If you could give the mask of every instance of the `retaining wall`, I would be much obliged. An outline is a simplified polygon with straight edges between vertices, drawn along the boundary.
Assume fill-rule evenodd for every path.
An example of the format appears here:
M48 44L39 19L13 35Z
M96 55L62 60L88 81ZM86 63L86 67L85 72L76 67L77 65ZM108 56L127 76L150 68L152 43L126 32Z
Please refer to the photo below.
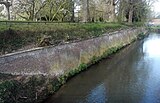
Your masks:
M128 44L137 38L138 34L139 34L145 31L143 27L138 29L131 29L123 30L115 32L108 34L104 34L103 36L87 40L74 43L71 43L54 47L47 47L24 51L3 56L0 57L0 73L10 74L17 75L34 75L39 74L57 76L76 68L81 64L84 63L86 64L90 62L93 57L98 57L103 55L108 49L113 47L124 46Z
M31 50L24 51L5 55L0 57L0 103L40 103L50 95L48 94L52 94L58 90L66 81L70 77L76 74L85 69L86 69L87 65L85 64L91 64L91 63L100 59L105 56L114 52L121 47L129 44L133 41L142 36L138 35L147 31L143 28L139 28L137 29L131 29L123 30L115 32L109 34L105 34L100 37L74 43L67 44L54 47L50 47L38 48Z

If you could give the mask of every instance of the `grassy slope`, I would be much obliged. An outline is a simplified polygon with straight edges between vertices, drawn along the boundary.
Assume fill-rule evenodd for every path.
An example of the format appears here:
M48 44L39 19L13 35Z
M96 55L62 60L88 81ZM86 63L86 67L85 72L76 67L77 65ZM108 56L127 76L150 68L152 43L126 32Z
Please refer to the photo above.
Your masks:
M33 45L27 48L37 47L37 44L40 40L43 35L50 35L52 38L52 43L56 45L65 41L82 40L90 38L99 36L106 32L108 32L115 31L115 30L127 28L128 26L116 23L86 23L88 24L82 23L46 23L48 24L42 23L29 23L31 24L23 23L12 23L10 24L0 23L0 54L2 54L12 52L30 45Z
M151 29L149 30L156 31L160 29L160 26L158 25L156 26L151 26L147 28Z

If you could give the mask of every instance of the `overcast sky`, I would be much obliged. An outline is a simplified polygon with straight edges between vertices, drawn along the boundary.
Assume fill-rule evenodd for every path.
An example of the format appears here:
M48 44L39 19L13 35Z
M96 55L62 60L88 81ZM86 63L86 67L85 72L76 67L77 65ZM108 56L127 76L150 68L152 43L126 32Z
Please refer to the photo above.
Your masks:
M152 9L153 7L153 9L156 13L160 13L160 0L158 0L158 1L154 3Z

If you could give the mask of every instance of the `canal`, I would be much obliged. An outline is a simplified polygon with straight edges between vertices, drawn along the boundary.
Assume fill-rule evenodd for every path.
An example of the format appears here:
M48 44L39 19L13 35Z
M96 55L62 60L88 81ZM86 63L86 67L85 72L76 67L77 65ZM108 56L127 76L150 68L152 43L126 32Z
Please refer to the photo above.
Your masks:
M155 33L151 33L148 37L143 40L134 42L134 43L127 47L121 50L117 53L101 61L95 65L90 67L87 71L81 73L70 80L54 95L49 98L45 103L160 103L160 34Z

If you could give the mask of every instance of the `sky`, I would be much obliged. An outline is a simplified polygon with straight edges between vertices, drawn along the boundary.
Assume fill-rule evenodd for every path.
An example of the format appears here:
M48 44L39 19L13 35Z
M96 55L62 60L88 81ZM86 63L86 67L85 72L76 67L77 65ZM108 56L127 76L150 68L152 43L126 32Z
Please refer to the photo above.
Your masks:
M160 0L158 0L158 1L154 3L152 8L155 12L156 13L160 13Z

